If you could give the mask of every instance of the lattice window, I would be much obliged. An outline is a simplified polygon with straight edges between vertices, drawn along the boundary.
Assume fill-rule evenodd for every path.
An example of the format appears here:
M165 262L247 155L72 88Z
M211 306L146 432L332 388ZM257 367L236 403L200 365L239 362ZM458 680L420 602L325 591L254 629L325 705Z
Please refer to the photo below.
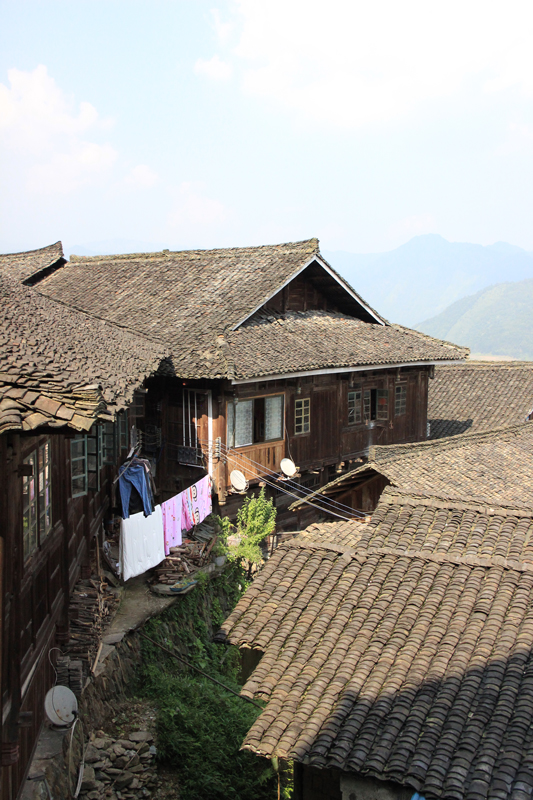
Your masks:
M23 461L27 473L23 477L23 489L22 493L23 507L23 550L25 559L29 557L45 539L52 529L51 465L51 447L50 442L46 441L28 455Z
M304 398L302 399L296 399L295 404L295 434L300 434L310 432L310 398Z
M395 416L402 415L406 413L407 387L405 384L400 384L395 386Z
M363 416L365 422L376 420L385 422L388 418L388 390L384 389L367 389L364 391L363 404Z
M82 434L77 434L71 441L71 496L74 498L87 494L88 488L87 461L87 437Z
M362 393L361 388L357 387L352 391L348 391L348 424L350 425L360 423L362 420L362 407L361 409Z

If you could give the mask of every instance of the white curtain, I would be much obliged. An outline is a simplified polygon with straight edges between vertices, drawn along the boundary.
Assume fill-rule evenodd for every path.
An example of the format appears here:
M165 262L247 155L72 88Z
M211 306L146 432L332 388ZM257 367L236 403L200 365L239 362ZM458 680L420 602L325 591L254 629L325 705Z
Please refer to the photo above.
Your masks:
M226 443L228 448L233 448L235 445L234 415L234 406L233 401L227 402L227 434Z
M265 398L265 441L275 440L283 438L283 397L282 395Z
M235 447L242 447L253 443L253 400L239 401L235 406Z

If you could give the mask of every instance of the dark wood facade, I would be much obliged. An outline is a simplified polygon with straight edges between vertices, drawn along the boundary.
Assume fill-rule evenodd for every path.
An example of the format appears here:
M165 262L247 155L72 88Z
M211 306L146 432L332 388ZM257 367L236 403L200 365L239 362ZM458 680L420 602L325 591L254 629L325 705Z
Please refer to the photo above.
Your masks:
M2 567L1 571L2 629L1 686L2 708L2 761L1 796L3 800L15 800L21 789L44 718L44 697L54 681L53 665L59 652L52 648L65 646L69 638L68 615L69 597L79 577L90 577L90 548L95 536L100 532L110 504L112 477L117 469L97 463L93 481L89 474L85 493L75 497L71 459L73 440L86 444L86 437L75 433L41 432L35 435L12 431L0 436L0 502ZM46 484L38 455L46 453L48 465ZM37 499L34 510L28 508L29 493L28 486L33 479L33 500ZM95 425L91 434L97 434L99 426ZM31 463L37 468L30 474ZM48 503L43 490L48 490Z
M233 517L244 498L231 490L230 474L235 468L244 474L253 492L260 483L266 483L267 493L276 499L279 529L295 529L317 518L317 509L303 508L299 516L286 510L299 494L295 486L277 481L282 458L292 458L300 473L295 482L305 491L318 488L367 457L370 445L423 441L427 436L427 391L430 366L413 367L330 373L233 385L228 381L183 381L172 378L153 378L148 381L143 416L136 421L156 443L145 453L157 459L156 481L162 501L186 488L208 471L211 475L220 512ZM236 406L251 401L252 411L248 426L251 441L239 446L230 429ZM264 410L266 400L276 398L282 410L278 437L269 440L265 435ZM298 428L297 413L305 404L308 425ZM365 510L368 504L353 506Z

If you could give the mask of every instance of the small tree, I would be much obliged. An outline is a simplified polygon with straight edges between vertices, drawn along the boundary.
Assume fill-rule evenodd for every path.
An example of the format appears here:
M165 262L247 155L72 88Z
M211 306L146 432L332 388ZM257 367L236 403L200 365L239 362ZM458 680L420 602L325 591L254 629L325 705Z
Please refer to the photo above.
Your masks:
M264 486L257 497L247 497L237 514L236 529L232 527L227 519L221 520L223 531L222 536L227 546L227 554L229 559L238 563L245 562L249 578L254 565L259 565L262 561L262 555L260 544L268 535L274 532L276 521L276 511L272 499L266 500Z

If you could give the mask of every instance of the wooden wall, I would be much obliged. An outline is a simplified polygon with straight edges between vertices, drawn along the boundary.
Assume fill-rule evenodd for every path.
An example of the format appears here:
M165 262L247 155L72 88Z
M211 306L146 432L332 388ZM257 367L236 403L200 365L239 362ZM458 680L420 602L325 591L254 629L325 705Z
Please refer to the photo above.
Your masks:
M235 397L242 400L282 393L285 399L285 437L278 442L262 442L234 449L225 462L215 463L215 484L224 513L233 517L243 498L232 493L228 473L235 468L241 470L254 488L263 477L270 481L273 473L279 473L279 463L283 457L290 457L299 468L302 483L313 489L326 484L339 474L352 468L360 459L365 458L371 445L421 441L427 438L427 399L428 367L399 368L345 374L337 373L274 381L232 386L227 382L218 393L216 431L223 443L227 443L226 420L227 406ZM365 390L388 390L387 419L348 424L348 393L354 391L357 386L364 395ZM267 485L267 491L276 499L279 527L283 529L302 527L318 519L317 512L306 507L302 508L299 522L295 514L285 511L295 499ZM295 401L306 398L310 400L310 430L306 433L295 433ZM406 413L395 414L395 391L398 384L406 388ZM365 496L356 497L364 509L373 508L373 494L369 486Z
M15 800L25 778L44 717L44 696L53 683L54 673L48 656L52 648L68 641L68 604L70 593L81 574L90 575L89 558L90 542L100 529L109 501L111 471L108 467L101 470L99 490L74 499L70 496L70 434L53 432L35 435L8 432L0 436L0 512L3 553L1 597L3 605L1 638L2 652L0 677L2 708L2 800ZM24 458L37 446L48 440L51 447L52 530L28 559L24 560L22 522L22 490L23 480L20 470ZM50 656L53 663L58 653L52 652Z

